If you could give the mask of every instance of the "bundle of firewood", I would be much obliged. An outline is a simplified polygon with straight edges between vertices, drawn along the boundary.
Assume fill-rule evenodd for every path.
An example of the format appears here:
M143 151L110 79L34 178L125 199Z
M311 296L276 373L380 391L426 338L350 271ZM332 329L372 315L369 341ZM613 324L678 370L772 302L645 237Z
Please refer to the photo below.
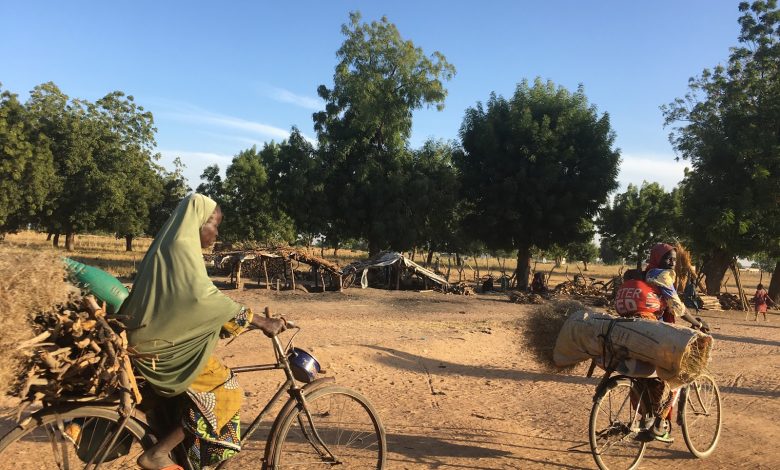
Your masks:
M464 282L457 283L451 284L450 288L450 292L455 294L464 295L474 295L475 293L473 288Z
M79 298L74 296L71 301L57 310L38 314L33 321L37 336L19 345L19 349L29 357L26 369L19 378L20 387L18 395L23 400L23 407L32 403L91 398L102 398L112 396L120 390L129 391L136 390L131 368L123 325L115 319L106 318L104 311L99 308L92 297Z
M722 293L718 295L718 299L722 308L726 310L743 310L742 304L737 294L726 293ZM747 303L750 307L751 304L750 300L746 298Z
M509 293L509 301L514 303L523 304L544 304L544 298L540 294L534 293L530 293L518 291L513 291Z
M557 295L564 295L568 296L574 300L581 302L588 305L597 306L607 306L611 304L610 294L606 292L599 286L589 286L585 284L572 281L566 281L559 284L554 288L553 293Z

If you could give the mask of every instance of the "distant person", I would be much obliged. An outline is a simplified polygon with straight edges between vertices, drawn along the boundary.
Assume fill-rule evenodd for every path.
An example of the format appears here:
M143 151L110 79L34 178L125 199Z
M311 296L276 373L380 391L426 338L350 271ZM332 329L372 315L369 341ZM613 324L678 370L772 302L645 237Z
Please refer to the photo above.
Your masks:
M754 321L757 321L759 313L762 313L765 321L768 321L766 315L768 304L775 305L774 301L769 297L768 292L764 288L763 284L759 283L757 287L756 293L754 295L753 300L755 312L755 316Z
M533 293L542 294L547 292L547 288L545 284L545 277L544 273L540 272L535 272L533 278L531 285L531 292Z

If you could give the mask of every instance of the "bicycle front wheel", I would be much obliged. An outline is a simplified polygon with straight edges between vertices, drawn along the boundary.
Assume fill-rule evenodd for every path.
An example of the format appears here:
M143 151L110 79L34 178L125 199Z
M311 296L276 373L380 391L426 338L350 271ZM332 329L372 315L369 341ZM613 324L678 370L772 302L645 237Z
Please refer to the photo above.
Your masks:
M342 386L327 386L314 391L305 398L306 404L305 409L300 405L294 408L281 423L277 431L278 435L270 440L275 442L270 469L319 469L335 466L352 469L384 469L386 457L386 439L384 429L375 410L368 400L356 392Z
M712 454L719 440L721 428L721 400L719 390L716 383L710 375L702 375L683 389L680 400L681 425L683 437L690 452L698 458L705 458Z
M106 451L110 440L114 435L122 419L117 411L106 407L84 406L73 409L44 409L31 415L31 421L12 430L0 440L0 469L85 469L96 462L99 454L105 455L101 469L136 469L136 460L141 453L153 444L151 438L140 424L131 419L114 444Z
M589 439L591 452L598 467L602 470L626 469L631 470L637 468L645 452L646 442L640 439L639 435L642 431L641 394L635 384L629 380L617 379L610 382L599 395L595 397L589 423Z

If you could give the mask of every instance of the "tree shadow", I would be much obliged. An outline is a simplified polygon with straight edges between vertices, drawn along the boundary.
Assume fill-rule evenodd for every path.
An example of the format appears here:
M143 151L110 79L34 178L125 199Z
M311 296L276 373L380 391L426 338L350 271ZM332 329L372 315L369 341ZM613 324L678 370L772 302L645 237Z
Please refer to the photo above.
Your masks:
M385 347L373 345L362 345L365 347L387 353L388 354L374 359L384 365L398 369L414 372L419 372L422 365L432 375L462 375L481 378L514 380L519 381L537 381L541 380L560 383L583 384L590 384L595 386L598 382L598 378L530 371L526 371L514 369L470 366L448 361L433 359Z

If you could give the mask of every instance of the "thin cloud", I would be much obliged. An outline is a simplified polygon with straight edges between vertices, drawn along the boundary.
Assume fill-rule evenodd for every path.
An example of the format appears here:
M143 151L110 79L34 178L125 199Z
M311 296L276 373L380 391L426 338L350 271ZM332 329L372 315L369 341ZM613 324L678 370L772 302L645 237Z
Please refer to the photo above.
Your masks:
M675 161L673 154L663 155L633 154L623 154L618 179L620 186L619 191L624 191L629 184L633 184L640 187L643 181L659 183L667 191L671 191L684 178L684 171L687 165L684 161Z
M293 104L294 105L303 108L316 111L324 109L324 102L320 99L296 94L291 91L282 88L274 87L268 87L267 93L269 97L277 101Z
M208 111L188 103L179 102L168 100L157 100L158 106L164 110L158 114L158 116L180 121L199 124L203 124L225 128L245 131L257 135L279 139L286 139L289 135L289 131L272 125L256 122L232 116L225 115Z
M173 161L172 160L177 157L181 158L182 162L189 167L191 162L196 161L201 163L204 161L211 163L219 163L228 164L232 162L233 156L226 155L208 152L202 152L181 150L159 149L160 154L167 160Z

